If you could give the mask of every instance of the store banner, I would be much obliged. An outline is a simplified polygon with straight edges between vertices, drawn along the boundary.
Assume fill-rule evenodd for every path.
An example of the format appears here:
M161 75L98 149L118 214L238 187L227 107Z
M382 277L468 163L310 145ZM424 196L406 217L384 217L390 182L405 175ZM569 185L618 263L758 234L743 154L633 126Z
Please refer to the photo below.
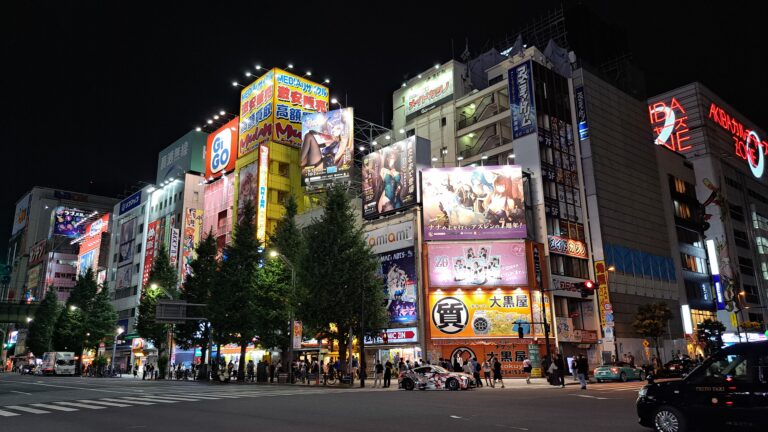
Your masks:
M525 246L524 241L507 241L505 242L452 242L428 243L429 271L429 283L431 287L478 286L528 286Z
M302 341L303 335L303 326L301 321L293 321L293 339L292 343L293 345L293 349L300 349Z
M430 333L433 339L491 338L518 338L518 328L522 328L524 336L531 337L532 313L530 291L518 288L513 290L485 290L461 289L446 291L439 290L429 293Z
M372 248L374 253L380 254L389 251L413 246L414 242L414 222L411 220L402 222L384 225L376 224L371 224L365 225L364 229L368 229L372 227L378 227L363 232L364 239L368 245Z
M172 268L176 267L178 261L178 257L180 236L180 230L177 228L172 228L171 231L170 246L169 250L170 258L170 264Z
M147 230L144 264L142 279L142 288L147 284L150 272L151 272L156 248L158 247L158 231L160 220L156 220L149 223Z

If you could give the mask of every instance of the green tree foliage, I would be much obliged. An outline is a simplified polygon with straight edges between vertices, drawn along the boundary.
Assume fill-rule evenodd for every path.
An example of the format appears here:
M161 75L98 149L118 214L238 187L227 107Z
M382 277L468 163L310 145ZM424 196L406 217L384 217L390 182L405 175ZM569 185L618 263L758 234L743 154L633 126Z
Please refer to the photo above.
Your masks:
M221 336L221 342L230 342L240 344L241 354L238 369L238 379L244 381L245 351L255 334L257 324L256 285L258 268L263 256L260 243L256 238L255 224L255 207L249 199L244 205L242 213L238 215L240 222L235 226L233 234L233 243L225 249L223 261L221 265L221 281L217 286L211 302L210 312L213 325Z
M152 268L149 275L147 284L142 289L142 294L139 306L136 329L141 337L152 342L158 349L159 354L163 354L168 348L168 339L169 325L156 322L155 316L158 299L174 298L178 296L177 285L178 281L176 271L171 265L166 247L161 244L154 258ZM162 377L165 370L158 368Z
M697 334L698 342L704 345L705 353L709 356L721 349L723 345L722 336L726 329L723 323L717 320L705 319L697 326Z
M339 341L340 361L346 362L345 350L350 340L350 328L356 335L361 329L361 313L366 319L362 327L366 332L377 331L387 323L381 279L378 273L379 265L378 258L364 240L361 228L355 223L357 216L343 187L337 185L328 190L323 216L307 228L304 234L305 246L297 269L300 292L299 316L308 330ZM330 323L337 324L334 332L329 327Z
M287 347L289 343L289 320L288 305L291 287L290 270L278 259L269 259L258 269L255 286L254 313L258 318L255 329L262 347Z
M56 293L52 290L48 290L44 298L36 312L29 328L29 334L27 338L27 345L31 351L38 357L42 357L43 353L52 350L52 343L55 326L61 310Z
M217 242L210 231L196 247L195 257L190 264L191 268L191 274L187 276L186 280L180 292L180 298L192 304L203 304L208 305L211 301L213 292L215 291L219 276L219 263L217 259ZM175 334L176 341L181 347L188 349L200 345L202 353L201 358L205 359L211 335L211 328L207 320L193 320L176 325ZM197 317L210 318L208 306L190 309L189 313ZM208 379L207 368L202 367L199 379Z
M667 324L672 317L672 313L666 303L661 302L657 303L650 303L639 307L633 324L634 330L641 336L653 339L656 350L657 358L661 358L659 343L660 338L664 335L667 330Z

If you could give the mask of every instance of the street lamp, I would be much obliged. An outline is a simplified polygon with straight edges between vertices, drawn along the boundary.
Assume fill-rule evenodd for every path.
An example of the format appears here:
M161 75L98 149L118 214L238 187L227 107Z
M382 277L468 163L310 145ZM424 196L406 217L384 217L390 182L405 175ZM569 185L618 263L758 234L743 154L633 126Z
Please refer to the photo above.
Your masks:
M116 343L118 336L122 334L124 331L123 327L119 327L116 329L116 333L114 337L113 344L113 348L111 366L112 371L114 374L115 368L115 363L116 347Z
M294 320L294 311L293 302L291 302L289 310L289 344L288 367L288 379L289 383L293 383L293 370L292 366L293 358ZM287 257L275 250L271 250L269 254L271 258L278 258L291 269L291 281L292 297L295 297L295 268Z

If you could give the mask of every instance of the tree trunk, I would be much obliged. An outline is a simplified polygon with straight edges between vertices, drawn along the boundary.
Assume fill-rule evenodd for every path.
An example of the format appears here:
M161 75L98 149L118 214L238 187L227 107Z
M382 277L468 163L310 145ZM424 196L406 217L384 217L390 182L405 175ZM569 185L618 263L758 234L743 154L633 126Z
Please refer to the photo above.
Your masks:
M343 333L339 333L338 346L339 357L338 359L341 370L344 374L348 373L347 360L347 337Z
M246 350L248 343L248 339L242 339L240 345L240 359L238 363L237 378L237 382L245 382L245 373L244 375L245 367L245 358Z

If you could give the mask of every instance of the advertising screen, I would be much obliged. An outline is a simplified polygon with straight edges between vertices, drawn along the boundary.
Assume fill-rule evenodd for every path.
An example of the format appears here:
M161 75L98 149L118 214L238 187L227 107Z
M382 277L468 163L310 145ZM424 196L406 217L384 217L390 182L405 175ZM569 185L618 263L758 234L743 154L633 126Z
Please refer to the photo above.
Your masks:
M323 113L305 114L302 124L302 141L300 157L300 165L302 172L302 184L307 185L314 183L330 181L349 177L349 170L353 163L354 145L354 117L352 107Z
M362 183L363 217L367 219L373 219L385 214L414 205L417 201L417 176L416 137L413 136L369 154L363 158L362 171Z
M329 97L329 89L324 86L280 69L275 69L274 123L273 141L282 144L299 148L302 144L302 119L307 115L314 113L323 113L328 111Z
M239 117L236 117L208 136L206 145L205 158L205 177L210 180L219 177L225 172L230 172L234 170L237 157L237 146Z
M437 107L453 99L454 88L453 83L453 64L448 64L436 70L431 70L425 77L411 85L407 88L405 96L405 106L406 120L408 121Z
M110 215L106 214L86 225L86 230L85 235L79 249L79 274L84 274L88 268L92 268L94 274L98 274L98 266L102 234L108 231Z
M532 313L530 296L528 290L516 289L512 290L477 291L473 290L444 292L436 291L430 293L429 298L430 325L431 335L433 339L472 338L503 338L518 337L518 328L522 328L524 337L532 334Z
M84 223L87 217L86 213L84 211L72 208L61 207L57 207L53 214L53 235L59 235L74 238L84 236L86 227Z
M274 84L274 71L270 70L251 84L242 89L240 100L240 121L238 135L238 158L249 153L259 146L269 141L273 134L273 106Z
M246 202L249 200L256 206L256 198L258 190L258 162L253 162L240 169L238 178L239 182L238 187L238 223L242 221L242 211Z
M528 286L525 246L524 241L511 242L428 243L429 273L430 287L481 286Z
M14 215L12 231L11 235L13 236L25 227L28 221L30 204L31 194L28 194L20 200L16 205Z
M525 238L527 234L525 215L521 166L514 165L498 166L451 168L436 168L422 171L422 198L424 210L424 230L425 240L436 240Z
M83 275L86 273L89 268L94 269L94 263L97 262L95 258L97 250L91 250L78 256L78 274Z
M534 90L532 72L532 63L528 61L508 71L508 79L510 103L512 118L513 138L516 139L529 134L537 132L537 121L534 96Z
M417 322L417 293L416 260L413 246L380 254L381 272L384 279L387 310L390 322L401 324Z

